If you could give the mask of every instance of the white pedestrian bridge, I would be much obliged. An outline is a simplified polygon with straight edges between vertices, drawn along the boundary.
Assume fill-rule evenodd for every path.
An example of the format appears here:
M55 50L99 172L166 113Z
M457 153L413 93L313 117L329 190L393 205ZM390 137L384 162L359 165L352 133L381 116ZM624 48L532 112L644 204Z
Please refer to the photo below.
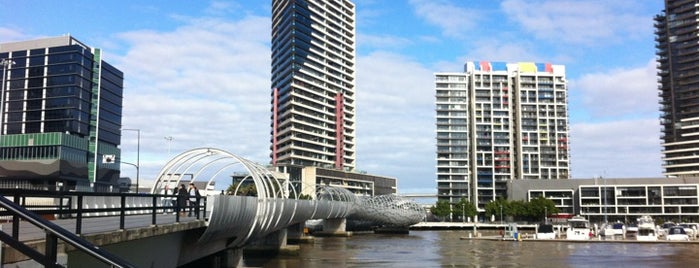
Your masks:
M182 179L188 179L192 182L206 181L209 186L222 174L230 175L231 171L246 174L245 180L252 180L257 192L257 196L239 196L237 190L231 195L215 195L207 198L208 224L206 230L199 239L199 243L226 238L233 238L228 246L242 246L251 241L292 225L315 219L326 219L351 218L373 222L378 226L399 227L407 227L423 220L425 216L425 210L418 204L410 200L393 195L378 196L367 198L359 198L346 189L330 186L315 186L315 198L311 200L299 199L300 193L294 192L298 187L292 187L287 179L281 178L279 174L251 161L220 149L210 148L197 148L185 152L175 157L162 168L151 192L158 193L165 183L179 185ZM176 175L171 174L188 174L188 176Z
M285 237L289 227L300 226L308 220L341 221L349 218L371 223L375 226L390 228L406 228L423 220L426 213L420 205L406 198L391 195L360 198L343 188L320 185L295 187L281 174L223 150L212 148L197 148L185 152L170 160L160 171L151 194L76 192L16 189L0 189L0 219L4 220L0 233L0 240L13 249L47 267L62 267L59 255L66 254L70 260L72 252L61 253L60 243L70 244L73 250L92 257L89 261L79 256L70 264L87 267L104 263L114 267L172 267L182 265L209 256L228 255L226 263L235 265L235 259L241 256L241 250L254 243L274 237ZM244 181L253 184L257 194L242 196L237 189L231 194L203 196L201 215L180 218L179 214L166 213L171 207L163 206L162 199L172 196L158 194L165 184L179 185L183 182L205 182L209 186L222 177L228 181L233 173L246 175ZM304 189L303 193L308 193L311 186L312 199L305 199L294 189ZM146 249L152 254L142 255L139 247ZM153 251L153 245L162 252ZM332 228L346 225L334 224ZM15 261L24 260L20 255ZM6 252L3 261L8 261ZM43 246L29 246L38 243Z

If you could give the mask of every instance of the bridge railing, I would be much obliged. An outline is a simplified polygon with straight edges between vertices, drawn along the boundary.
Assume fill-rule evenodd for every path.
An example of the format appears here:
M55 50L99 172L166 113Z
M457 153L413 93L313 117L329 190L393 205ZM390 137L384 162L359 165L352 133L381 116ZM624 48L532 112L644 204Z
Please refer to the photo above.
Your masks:
M75 227L72 231L76 234L82 234L83 219L95 217L112 217L117 216L119 220L119 229L124 229L127 216L134 215L151 215L151 224L156 225L158 214L176 210L176 206L163 205L162 198L176 198L176 196L156 194L128 193L88 192L55 191L16 189L0 189L0 196L4 196L18 205L48 220L59 219L75 219ZM18 239L20 221L17 215L6 209L0 208L0 221L12 223L12 237ZM200 214L195 215L197 219L204 218L207 214L206 196L202 196L198 201ZM175 222L180 222L180 215L175 213ZM186 210L189 206L180 208Z
M46 219L40 217L36 214L0 195L0 205L4 213L8 213L12 215L14 222L20 219L41 229L45 232L45 243L44 252L40 252L21 241L15 236L10 236L4 232L0 232L0 240L38 262L45 267L63 267L57 263L58 243L58 238L81 251L113 267L136 267L125 260L98 247L93 245L81 237L66 230Z

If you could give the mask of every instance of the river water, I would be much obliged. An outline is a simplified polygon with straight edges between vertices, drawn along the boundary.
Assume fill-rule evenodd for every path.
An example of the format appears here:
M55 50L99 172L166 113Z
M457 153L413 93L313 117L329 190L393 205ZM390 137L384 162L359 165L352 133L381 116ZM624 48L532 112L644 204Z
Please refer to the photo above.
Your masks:
M468 231L418 231L412 230L409 235L357 234L351 237L316 237L314 243L300 245L298 256L280 256L272 258L244 258L243 263L245 267L282 267L286 268L305 267L311 268L372 267L684 267L699 267L699 244L689 243L591 243L569 242L525 242L459 239L468 236Z

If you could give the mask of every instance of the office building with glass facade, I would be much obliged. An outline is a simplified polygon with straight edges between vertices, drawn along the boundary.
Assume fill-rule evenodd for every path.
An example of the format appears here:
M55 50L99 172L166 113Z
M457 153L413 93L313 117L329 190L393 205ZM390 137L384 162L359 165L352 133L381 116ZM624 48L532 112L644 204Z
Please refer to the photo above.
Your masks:
M101 50L89 47L71 36L49 38L0 44L0 58L9 63L5 69L1 98L0 125L0 187L50 189L60 186L66 189L91 190L104 190L116 185L119 178L119 168L116 162L120 154L118 147L120 143L122 107L123 73L103 60Z

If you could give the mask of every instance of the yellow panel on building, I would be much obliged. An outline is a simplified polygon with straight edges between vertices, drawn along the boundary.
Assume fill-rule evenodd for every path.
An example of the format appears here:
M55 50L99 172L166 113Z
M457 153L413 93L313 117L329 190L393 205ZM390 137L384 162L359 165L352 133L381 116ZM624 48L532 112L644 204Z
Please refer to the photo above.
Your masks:
M520 62L518 63L519 71L522 73L535 73L537 72L537 68L534 62Z

